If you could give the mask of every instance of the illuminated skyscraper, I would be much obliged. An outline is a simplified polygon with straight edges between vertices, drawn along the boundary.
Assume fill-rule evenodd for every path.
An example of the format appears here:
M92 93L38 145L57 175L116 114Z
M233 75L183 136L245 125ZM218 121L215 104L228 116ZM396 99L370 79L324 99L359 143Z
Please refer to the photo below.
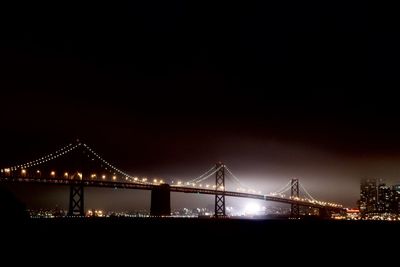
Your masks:
M360 212L363 216L370 213L398 213L399 209L400 191L400 185L396 185L392 187L387 186L381 179L362 179L360 187L360 195L359 206Z

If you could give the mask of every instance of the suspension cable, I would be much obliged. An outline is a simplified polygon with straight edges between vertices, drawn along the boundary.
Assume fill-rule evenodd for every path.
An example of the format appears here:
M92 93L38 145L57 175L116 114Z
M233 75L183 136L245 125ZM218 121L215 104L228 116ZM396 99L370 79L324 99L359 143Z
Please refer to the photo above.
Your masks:
M310 200L317 201L305 188L302 184L303 183L299 183L301 188L302 188L307 195L312 199Z
M204 177L201 179L195 182L197 183L201 182L207 179L213 175L217 172L223 167L221 165L220 167L210 174L205 177Z
M250 189L250 187L243 184L238 177L234 175L230 169L225 165L225 168L238 183L241 187L245 188Z
M196 181L201 179L213 170L214 170L216 166L211 166L213 167L198 177L190 180L187 182L192 183L196 183L199 181Z
M291 188L290 183L291 183L290 179L287 184L279 189L280 190L277 190L271 193L279 194L283 192L285 192L289 189L287 188Z
M115 171L124 176L130 179L134 179L134 177L119 169L104 159L93 150L86 144L83 144L84 148L91 153L102 162L111 168Z
M19 169L27 168L43 164L46 162L53 160L59 157L69 153L74 150L82 144L80 143L76 144L70 144L66 146L65 146L58 150L52 153L46 155L38 159L27 162L23 164L13 166L9 168L11 171Z

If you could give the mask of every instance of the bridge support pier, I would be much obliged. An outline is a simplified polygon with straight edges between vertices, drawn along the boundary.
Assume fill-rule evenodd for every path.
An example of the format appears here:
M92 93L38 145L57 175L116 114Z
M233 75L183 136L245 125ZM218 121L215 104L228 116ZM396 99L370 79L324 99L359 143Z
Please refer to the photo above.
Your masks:
M70 188L70 192L69 207L68 216L83 216L85 215L84 210L84 190L83 185L71 185Z
M170 216L171 214L170 197L170 186L167 184L161 184L161 185L157 187L151 191L151 206L150 215L153 216Z

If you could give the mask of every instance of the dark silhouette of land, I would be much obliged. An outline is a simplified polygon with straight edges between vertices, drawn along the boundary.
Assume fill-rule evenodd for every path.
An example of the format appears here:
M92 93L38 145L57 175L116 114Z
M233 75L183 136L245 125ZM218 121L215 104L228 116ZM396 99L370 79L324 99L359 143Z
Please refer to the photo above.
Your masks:
M29 216L26 210L26 206L16 198L14 194L7 190L1 187L0 188L0 221L3 222L20 222L25 221L29 219Z

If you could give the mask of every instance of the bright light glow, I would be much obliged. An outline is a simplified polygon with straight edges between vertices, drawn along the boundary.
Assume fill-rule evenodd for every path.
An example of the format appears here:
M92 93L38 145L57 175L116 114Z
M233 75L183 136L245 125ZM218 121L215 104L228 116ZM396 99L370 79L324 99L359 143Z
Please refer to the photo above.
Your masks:
M51 176L55 176L55 171L51 171Z
M116 176L113 176L112 179L115 180L116 180Z
M107 178L106 177L105 175L102 175L102 178L103 180Z
M22 174L26 174L26 170L24 169L20 172L22 172Z
M66 177L68 177L68 172L65 172L64 175Z
M261 211L261 207L256 203L250 203L246 205L245 210L245 214L251 215L255 215Z

